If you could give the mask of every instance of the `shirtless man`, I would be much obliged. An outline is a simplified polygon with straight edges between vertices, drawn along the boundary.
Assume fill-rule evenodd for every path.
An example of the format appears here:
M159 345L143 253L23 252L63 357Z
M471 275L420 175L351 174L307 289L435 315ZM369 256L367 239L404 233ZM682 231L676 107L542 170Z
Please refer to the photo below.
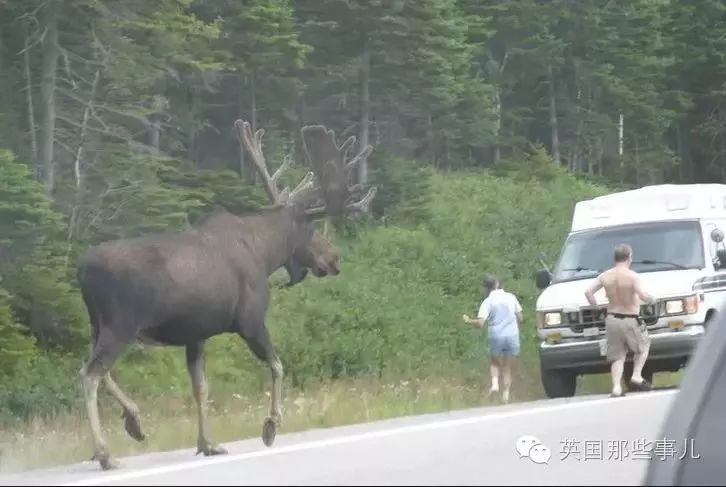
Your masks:
M647 303L655 303L654 298L643 289L639 276L630 267L632 260L632 248L626 244L616 246L614 253L615 266L600 274L594 283L586 290L585 295L588 301L593 306L597 305L593 294L604 287L608 301L606 327L607 359L611 363L612 397L622 396L621 381L627 352L632 351L634 355L632 377L630 383L631 388L639 390L648 390L651 386L642 378L642 371L648 355L650 341L645 324L639 319L640 305L638 298Z

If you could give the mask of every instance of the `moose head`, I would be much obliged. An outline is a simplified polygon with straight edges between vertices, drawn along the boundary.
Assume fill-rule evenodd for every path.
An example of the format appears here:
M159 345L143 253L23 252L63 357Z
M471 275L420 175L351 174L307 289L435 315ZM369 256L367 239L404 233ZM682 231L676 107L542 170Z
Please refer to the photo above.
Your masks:
M277 184L280 177L290 166L290 159L286 159L274 173L270 175L262 148L264 129L258 129L253 135L250 123L238 119L235 123L236 135L240 145L250 156L270 202L274 207L287 209L294 216L293 222L301 227L303 238L294 248L292 257L283 264L290 276L289 287L304 280L309 268L316 277L334 276L340 273L340 258L338 250L314 226L315 221L327 217L339 218L351 213L366 210L376 193L376 188L371 188L367 194L357 201L353 201L362 194L360 185L348 186L349 177L354 168L371 153L372 147L368 146L350 161L346 163L347 153L356 138L350 136L342 146L336 145L334 132L318 125L303 127L302 134L306 157L312 168L292 191L287 187L280 191ZM316 178L321 183L322 189L313 183Z

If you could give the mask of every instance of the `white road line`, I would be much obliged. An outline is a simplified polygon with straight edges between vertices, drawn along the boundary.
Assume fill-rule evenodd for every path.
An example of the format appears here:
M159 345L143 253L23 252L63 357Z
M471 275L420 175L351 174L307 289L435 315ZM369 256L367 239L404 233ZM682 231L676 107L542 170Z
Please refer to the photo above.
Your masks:
M288 446L238 454L209 457L198 461L194 461L121 473L112 473L71 483L57 484L64 486L85 486L98 485L135 478L151 476L220 464L299 451L303 451L403 434L440 429L455 426L459 426L533 414L556 410L587 408L600 404L609 404L648 399L677 393L677 390L666 390L631 395L615 399L607 398L564 403L488 414L472 417L399 427L390 429L357 434L341 437L295 444Z

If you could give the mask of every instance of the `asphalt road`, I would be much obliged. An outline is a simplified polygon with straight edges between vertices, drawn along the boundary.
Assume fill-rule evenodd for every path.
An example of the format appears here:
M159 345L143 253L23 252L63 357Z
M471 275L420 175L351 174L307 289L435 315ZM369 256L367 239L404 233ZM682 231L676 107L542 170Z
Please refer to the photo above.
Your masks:
M91 462L0 477L0 485L367 485L604 485L641 485L650 457L683 454L685 438L657 438L663 420L676 390L631 394L622 398L595 396L534 402L404 418L352 426L278 435L274 445L267 449L259 439L227 443L228 455L204 458L191 449L121 458L122 468L107 472L101 471L97 463ZM539 440L538 446L518 441L522 436L532 436ZM664 453L665 439L675 451Z

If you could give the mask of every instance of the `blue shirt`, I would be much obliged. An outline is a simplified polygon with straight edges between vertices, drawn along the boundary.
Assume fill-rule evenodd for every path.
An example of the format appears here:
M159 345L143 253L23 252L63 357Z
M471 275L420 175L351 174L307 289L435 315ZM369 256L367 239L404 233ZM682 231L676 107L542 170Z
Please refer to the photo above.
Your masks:
M489 322L489 332L490 336L497 336L501 337L518 335L519 331L517 322L516 313L523 311L517 297L512 294L501 289L497 289L490 292L486 299L483 300L478 313L478 317Z

